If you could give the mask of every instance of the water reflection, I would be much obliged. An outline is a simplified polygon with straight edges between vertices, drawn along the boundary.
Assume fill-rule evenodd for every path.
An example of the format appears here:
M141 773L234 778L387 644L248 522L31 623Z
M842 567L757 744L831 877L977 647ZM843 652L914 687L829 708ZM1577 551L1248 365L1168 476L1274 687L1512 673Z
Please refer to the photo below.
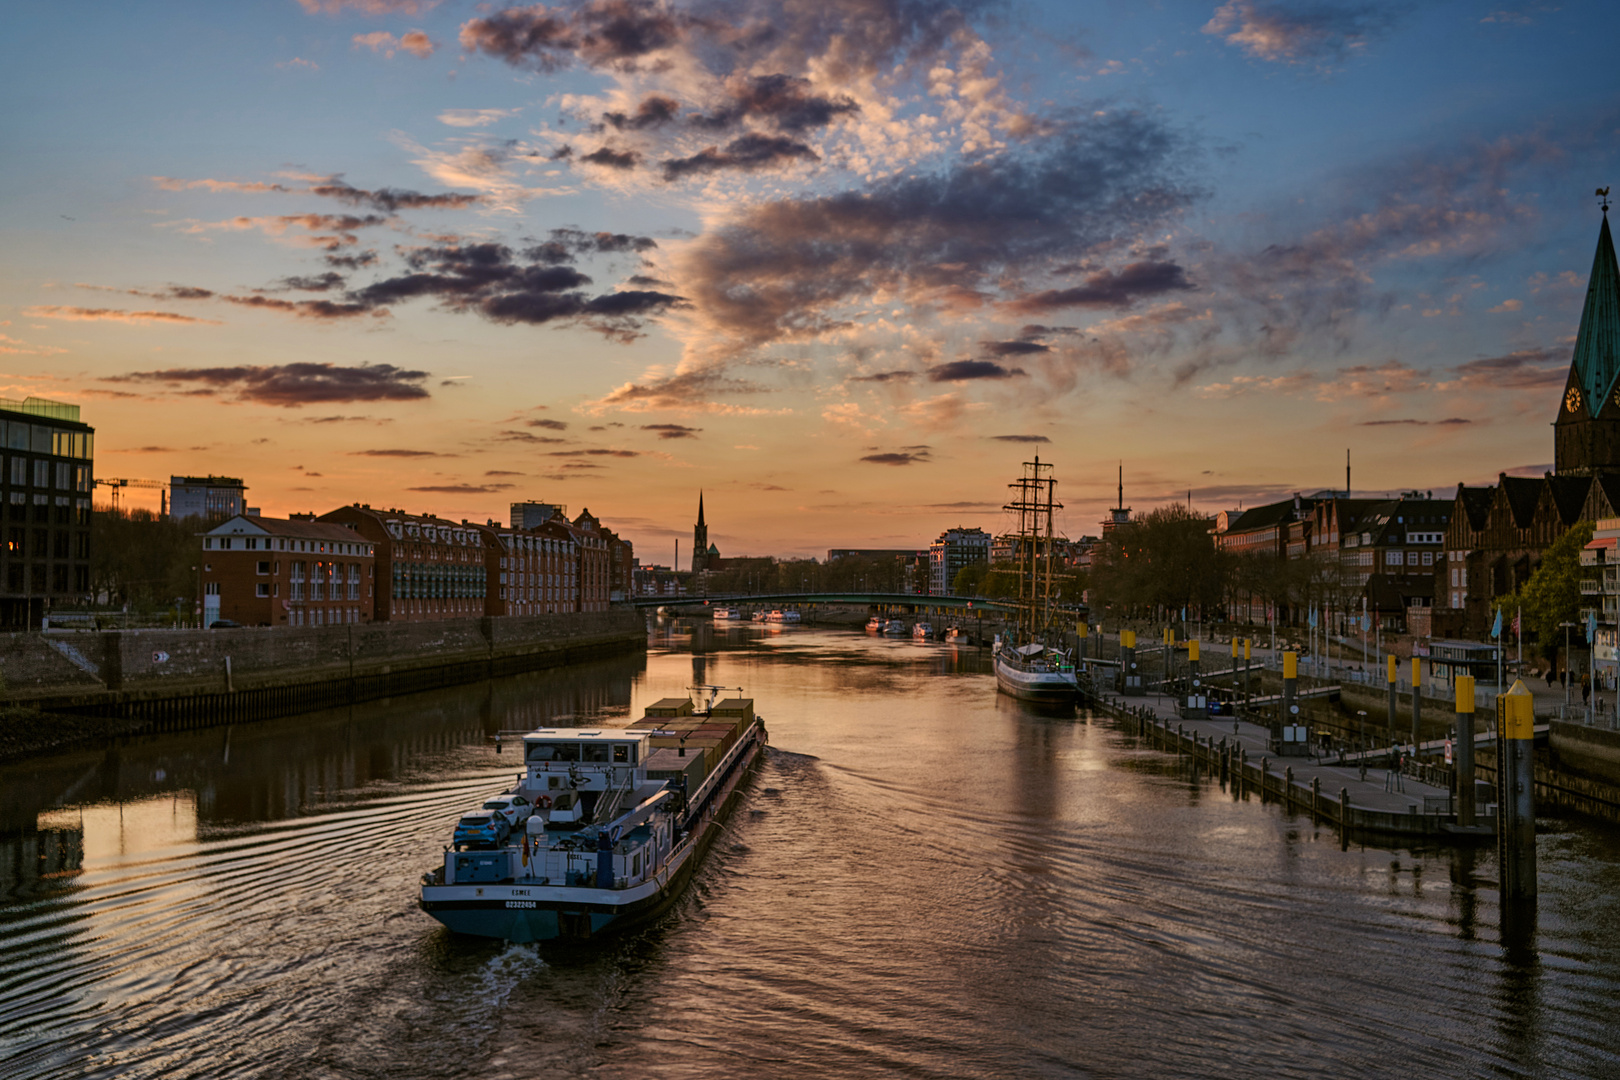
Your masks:
M986 652L803 627L725 626L674 618L652 628L648 655L453 689L301 718L183 735L155 736L0 770L0 1072L26 1077L372 1075L670 1077L1318 1074L1324 1062L1349 1075L1596 1075L1617 1070L1611 1020L1620 1001L1620 844L1575 822L1546 829L1540 907L1531 923L1497 911L1492 851L1341 842L1331 829L1245 793L1217 799L1220 780L1096 717L1030 709L995 693ZM554 722L614 723L695 681L745 687L771 723L773 749L745 806L670 919L628 940L574 955L455 938L414 909L415 878L440 849L457 813L509 781L517 759L493 751L496 732Z

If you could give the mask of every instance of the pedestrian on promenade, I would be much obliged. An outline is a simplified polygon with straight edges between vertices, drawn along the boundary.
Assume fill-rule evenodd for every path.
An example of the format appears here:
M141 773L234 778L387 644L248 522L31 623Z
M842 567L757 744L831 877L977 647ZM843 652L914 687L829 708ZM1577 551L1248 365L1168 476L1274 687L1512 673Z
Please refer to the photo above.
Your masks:
M1556 685L1555 667L1550 665L1547 671L1546 679L1548 687L1552 687Z
M1592 691L1590 676L1583 674L1582 679L1582 698L1583 706L1589 704Z

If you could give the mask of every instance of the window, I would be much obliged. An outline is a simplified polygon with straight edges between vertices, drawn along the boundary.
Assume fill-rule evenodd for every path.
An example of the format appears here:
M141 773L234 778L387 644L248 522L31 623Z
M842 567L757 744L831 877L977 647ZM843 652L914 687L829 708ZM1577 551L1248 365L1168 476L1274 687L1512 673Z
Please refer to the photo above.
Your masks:
M1408 566L1417 566L1419 557L1417 552L1407 552L1406 562Z
M262 560L256 562L256 573L260 575L268 575L270 572L270 562L266 560Z
M220 582L206 582L204 586L204 591L205 595L214 596L220 595Z
M1459 573L1457 567L1452 567L1450 571L1450 583L1453 588L1457 587L1459 583ZM1456 606L1454 601L1452 607Z
M1422 555L1423 566L1432 566L1433 562L1434 554L1430 552L1424 552Z
M258 583L256 586L256 591L255 595L260 598L268 598L270 595L270 587L269 583Z
M37 459L34 461L33 478L33 486L42 488L50 486L50 461Z
M67 462L57 462L55 466L56 487L61 490L72 490L72 468Z
M1401 566L1404 562L1403 553L1398 550L1391 550L1386 552L1386 565L1391 566Z

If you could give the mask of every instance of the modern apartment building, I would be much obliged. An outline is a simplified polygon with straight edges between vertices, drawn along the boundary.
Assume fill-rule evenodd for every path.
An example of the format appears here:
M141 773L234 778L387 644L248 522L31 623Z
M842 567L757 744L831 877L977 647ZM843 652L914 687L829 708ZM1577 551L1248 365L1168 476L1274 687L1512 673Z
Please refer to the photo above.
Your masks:
M37 627L51 607L83 603L90 592L91 501L93 489L94 429L80 421L80 407L33 397L20 401L0 399L0 441L5 463L0 469L0 500L4 505L4 547L0 551L0 626L15 629Z

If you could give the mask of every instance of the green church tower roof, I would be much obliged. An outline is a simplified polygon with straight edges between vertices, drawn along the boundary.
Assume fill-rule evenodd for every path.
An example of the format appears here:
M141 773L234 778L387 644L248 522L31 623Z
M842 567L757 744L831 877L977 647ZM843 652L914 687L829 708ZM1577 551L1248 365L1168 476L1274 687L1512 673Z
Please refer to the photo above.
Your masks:
M1572 360L1575 378L1584 391L1589 414L1596 415L1608 401L1620 376L1620 274L1605 208L1603 219Z

